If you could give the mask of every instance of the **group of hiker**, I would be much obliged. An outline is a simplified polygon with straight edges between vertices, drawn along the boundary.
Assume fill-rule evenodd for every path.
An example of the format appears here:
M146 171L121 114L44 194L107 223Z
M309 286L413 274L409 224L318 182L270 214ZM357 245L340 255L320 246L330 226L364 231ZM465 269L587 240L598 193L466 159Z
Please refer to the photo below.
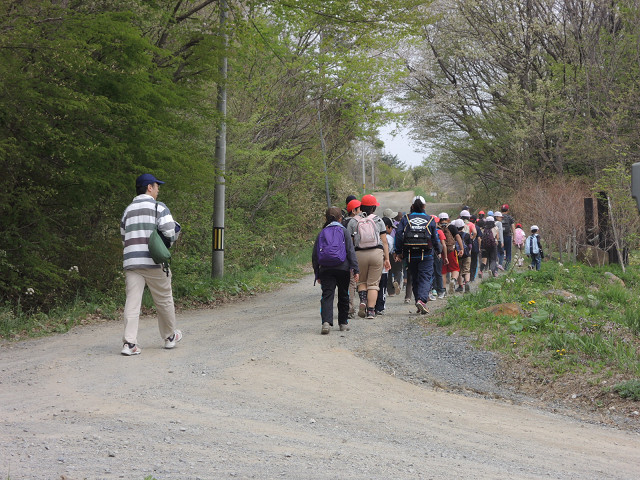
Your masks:
M349 330L348 321L357 313L360 318L372 319L384 313L387 294L397 296L405 285L405 304L413 301L419 314L428 314L427 303L444 297L449 294L470 292L470 285L476 277L497 276L499 271L508 269L512 262L515 246L515 259L519 267L523 265L525 254L532 260L529 268L539 270L544 255L537 225L531 225L531 234L527 236L519 223L509 213L509 204L504 204L495 211L480 211L472 215L468 206L464 206L456 219L450 219L446 211L434 216L425 212L427 203L422 196L415 196L407 214L387 208L381 217L373 213L380 204L372 194L366 194L359 201L353 194L346 199L346 211L334 206L326 210L324 227L318 235L313 249L312 260L315 277L322 287L321 308L322 334L328 334L333 326L333 306L336 287L338 292L338 322L340 331Z

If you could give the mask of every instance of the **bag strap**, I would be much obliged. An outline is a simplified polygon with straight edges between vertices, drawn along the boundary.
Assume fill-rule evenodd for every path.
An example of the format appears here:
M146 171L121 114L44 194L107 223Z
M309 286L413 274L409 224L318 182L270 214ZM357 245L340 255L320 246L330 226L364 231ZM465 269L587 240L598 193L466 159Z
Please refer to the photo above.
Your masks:
M169 262L163 262L162 267L163 272L165 272L167 277L169 276ZM158 203L156 199L155 204L155 215L156 224L155 226L157 232L158 230L157 224L158 216L157 218L158 212ZM157 233L160 235L160 232Z

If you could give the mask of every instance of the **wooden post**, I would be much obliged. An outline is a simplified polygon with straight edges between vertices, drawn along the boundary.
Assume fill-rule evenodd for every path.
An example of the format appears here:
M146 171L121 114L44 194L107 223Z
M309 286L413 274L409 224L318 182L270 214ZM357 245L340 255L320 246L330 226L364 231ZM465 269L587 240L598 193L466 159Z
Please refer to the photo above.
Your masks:
M584 198L585 224L585 232L588 245L596 245L596 233L595 228L594 215L593 198L589 197Z

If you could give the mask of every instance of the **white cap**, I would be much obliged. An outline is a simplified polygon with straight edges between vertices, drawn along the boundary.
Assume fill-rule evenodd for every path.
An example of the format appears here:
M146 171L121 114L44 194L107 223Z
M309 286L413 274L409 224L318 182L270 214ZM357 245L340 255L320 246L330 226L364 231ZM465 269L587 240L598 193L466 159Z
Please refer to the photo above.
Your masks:
M539 227L536 225L532 225L531 227L531 231L535 230L539 230Z
M499 211L495 211L494 214L495 217L503 217L503 214Z
M485 219L486 222L494 221L494 217L492 216L487 216Z
M470 217L470 212L467 210L462 210L460 213L460 217Z
M461 219L457 219L452 222L453 226L454 225L458 228L463 228L465 225L464 221Z
M425 197L419 196L415 196L412 200L412 205L416 200L420 200L424 206L425 204L426 206L426 202L424 198Z
M441 220L445 219L449 219L449 217L447 213L445 212L443 212L438 215Z

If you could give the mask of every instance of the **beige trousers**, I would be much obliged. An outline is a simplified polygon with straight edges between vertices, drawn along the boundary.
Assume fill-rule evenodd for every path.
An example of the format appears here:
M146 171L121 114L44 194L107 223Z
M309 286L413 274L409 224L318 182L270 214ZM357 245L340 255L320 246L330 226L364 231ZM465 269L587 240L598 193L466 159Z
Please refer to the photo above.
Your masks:
M125 270L126 292L126 299L124 311L124 333L123 342L137 344L137 336L142 299L145 285L147 285L154 301L158 316L158 326L162 340L170 337L174 332L176 323L175 312L171 283L172 275L170 271L168 275L160 268L151 269L139 269Z

